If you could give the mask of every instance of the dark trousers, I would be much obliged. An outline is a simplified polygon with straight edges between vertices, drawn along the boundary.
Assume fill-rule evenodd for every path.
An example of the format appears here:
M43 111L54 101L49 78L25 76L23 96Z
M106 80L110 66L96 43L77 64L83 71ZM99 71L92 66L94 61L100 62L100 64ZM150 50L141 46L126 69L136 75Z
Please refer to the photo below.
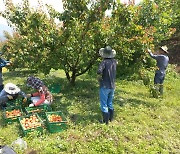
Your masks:
M4 86L5 85L0 85L0 92L3 90Z
M156 72L155 75L154 80L154 84L163 84L165 78L165 74L158 72Z
M163 84L165 77L165 73L157 72L156 71L154 79L154 83L156 87L157 91L159 91L162 96L163 94Z

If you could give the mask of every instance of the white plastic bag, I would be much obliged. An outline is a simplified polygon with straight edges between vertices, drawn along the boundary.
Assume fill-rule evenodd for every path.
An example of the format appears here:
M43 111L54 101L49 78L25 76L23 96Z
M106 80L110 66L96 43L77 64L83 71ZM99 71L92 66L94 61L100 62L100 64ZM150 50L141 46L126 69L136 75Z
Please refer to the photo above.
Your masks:
M15 148L19 148L21 150L27 149L27 142L22 139L23 138L18 138L18 139L12 142L11 146L15 149Z

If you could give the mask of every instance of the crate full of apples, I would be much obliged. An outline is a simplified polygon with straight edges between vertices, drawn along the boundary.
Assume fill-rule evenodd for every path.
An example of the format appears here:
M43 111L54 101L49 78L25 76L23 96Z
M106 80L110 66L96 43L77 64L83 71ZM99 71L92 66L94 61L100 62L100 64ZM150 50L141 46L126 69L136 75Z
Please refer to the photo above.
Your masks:
M20 126L21 126L24 136L25 135L30 132L34 131L38 131L38 132L42 133L43 129L43 123L39 116L36 114L31 114L33 115L22 116L24 117L19 117Z
M22 110L20 109L22 108L16 107L7 107L6 109L5 107L4 113L3 111L5 123L11 123L17 121L18 121L18 117L22 116L23 114Z
M37 113L40 117L44 119L45 117L45 112L53 111L52 110L52 108L48 105L39 105L41 106L29 107L25 107L25 110L27 114L32 114Z
M52 133L60 132L66 129L67 129L67 121L65 117L64 116L61 111L56 111L52 112L48 112L44 113L46 114L46 125L49 132Z

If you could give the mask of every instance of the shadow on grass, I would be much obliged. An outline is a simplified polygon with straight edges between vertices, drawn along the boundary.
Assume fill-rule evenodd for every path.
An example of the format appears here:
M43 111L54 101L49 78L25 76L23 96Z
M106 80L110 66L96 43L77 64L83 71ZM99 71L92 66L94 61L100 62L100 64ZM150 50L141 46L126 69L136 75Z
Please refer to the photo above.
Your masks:
M159 105L156 103L148 102L134 98L132 99L127 99L127 101L131 106L136 107L142 105L147 107L150 108L158 107Z
M77 114L71 114L70 117L71 121L76 125L79 125L80 124L84 126L89 125L93 123L97 123L98 121L99 118L100 120L100 114L98 113L96 113L92 115L91 114L87 115Z
M44 82L47 87L49 87L53 84L59 84L60 86L60 93L54 94L54 102L52 105L53 111L62 111L64 115L70 119L75 125L80 124L84 126L89 124L93 122L98 123L98 120L101 116L101 114L99 102L99 87L97 82L93 79L89 78L84 78L84 77L76 79L76 85L73 87L69 85L69 83L66 78L57 77L52 75L46 75L48 76L43 76L43 78L41 78ZM129 104L130 106L137 107L141 105L151 108L157 107L159 105L153 102L151 102L141 99L147 97L145 93L137 92L131 93L131 91L122 90L119 88L115 90L115 98L114 103L116 103L123 107L125 104ZM6 78L10 79L13 77L20 77L25 78L35 72L24 70L23 71L19 71L9 72L6 74ZM27 85L23 85L21 89L25 92L30 90L34 91L34 89L30 89L25 86ZM120 95L124 96L118 98L118 96L122 96Z
M45 81L46 85L51 85L51 83L56 83L60 84L61 89L60 94L54 94L54 102L52 105L52 109L55 111L62 111L65 116L70 118L73 123L76 124L81 124L86 125L95 120L97 120L100 111L99 106L99 90L97 85L98 84L93 81L89 80L80 80L80 79L76 81L76 85L74 87L70 86L67 80L63 78L60 78L55 77L51 78L48 78L42 81ZM73 113L69 110L69 107L76 108L77 112ZM85 115L81 115L82 111L86 111L83 113L89 112L92 114ZM80 110L80 113L77 111Z
M130 106L137 107L141 105L145 106L146 107L151 108L158 107L159 105L156 100L155 102L151 100L151 102L149 98L154 99L149 95L151 94L140 92L133 93L122 90L117 90L115 93L115 97L114 102L118 104L122 107L126 104L129 104ZM119 93L118 97L117 95L116 97L116 93ZM127 95L127 97L123 96L121 95ZM142 99L139 99L140 98Z
M3 75L5 78L9 80L10 79L12 79L12 77L27 77L31 75L36 73L36 71L34 70L17 70L15 71L5 72Z
M161 105L157 103L159 102L155 102L145 101L140 99L134 98L126 98L122 97L122 99L117 99L117 98L113 101L116 101L114 102L120 105L122 107L126 105L127 104L128 104L133 107L137 107L141 105L142 105L148 108L155 108Z

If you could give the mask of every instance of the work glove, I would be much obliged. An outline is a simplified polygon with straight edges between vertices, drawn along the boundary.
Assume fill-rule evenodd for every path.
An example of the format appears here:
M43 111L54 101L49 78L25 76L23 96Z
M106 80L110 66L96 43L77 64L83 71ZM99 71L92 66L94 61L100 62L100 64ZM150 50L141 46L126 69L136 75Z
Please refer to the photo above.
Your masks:
M9 95L7 95L8 99L11 100L13 99L13 96Z
M26 97L23 99L23 103L26 103L27 102L27 98Z
M5 66L10 66L12 64L9 62L5 64L7 65Z
M30 103L32 104L29 104L29 107L34 107L34 104Z
M31 94L28 94L26 95L28 99L29 98L31 97Z

